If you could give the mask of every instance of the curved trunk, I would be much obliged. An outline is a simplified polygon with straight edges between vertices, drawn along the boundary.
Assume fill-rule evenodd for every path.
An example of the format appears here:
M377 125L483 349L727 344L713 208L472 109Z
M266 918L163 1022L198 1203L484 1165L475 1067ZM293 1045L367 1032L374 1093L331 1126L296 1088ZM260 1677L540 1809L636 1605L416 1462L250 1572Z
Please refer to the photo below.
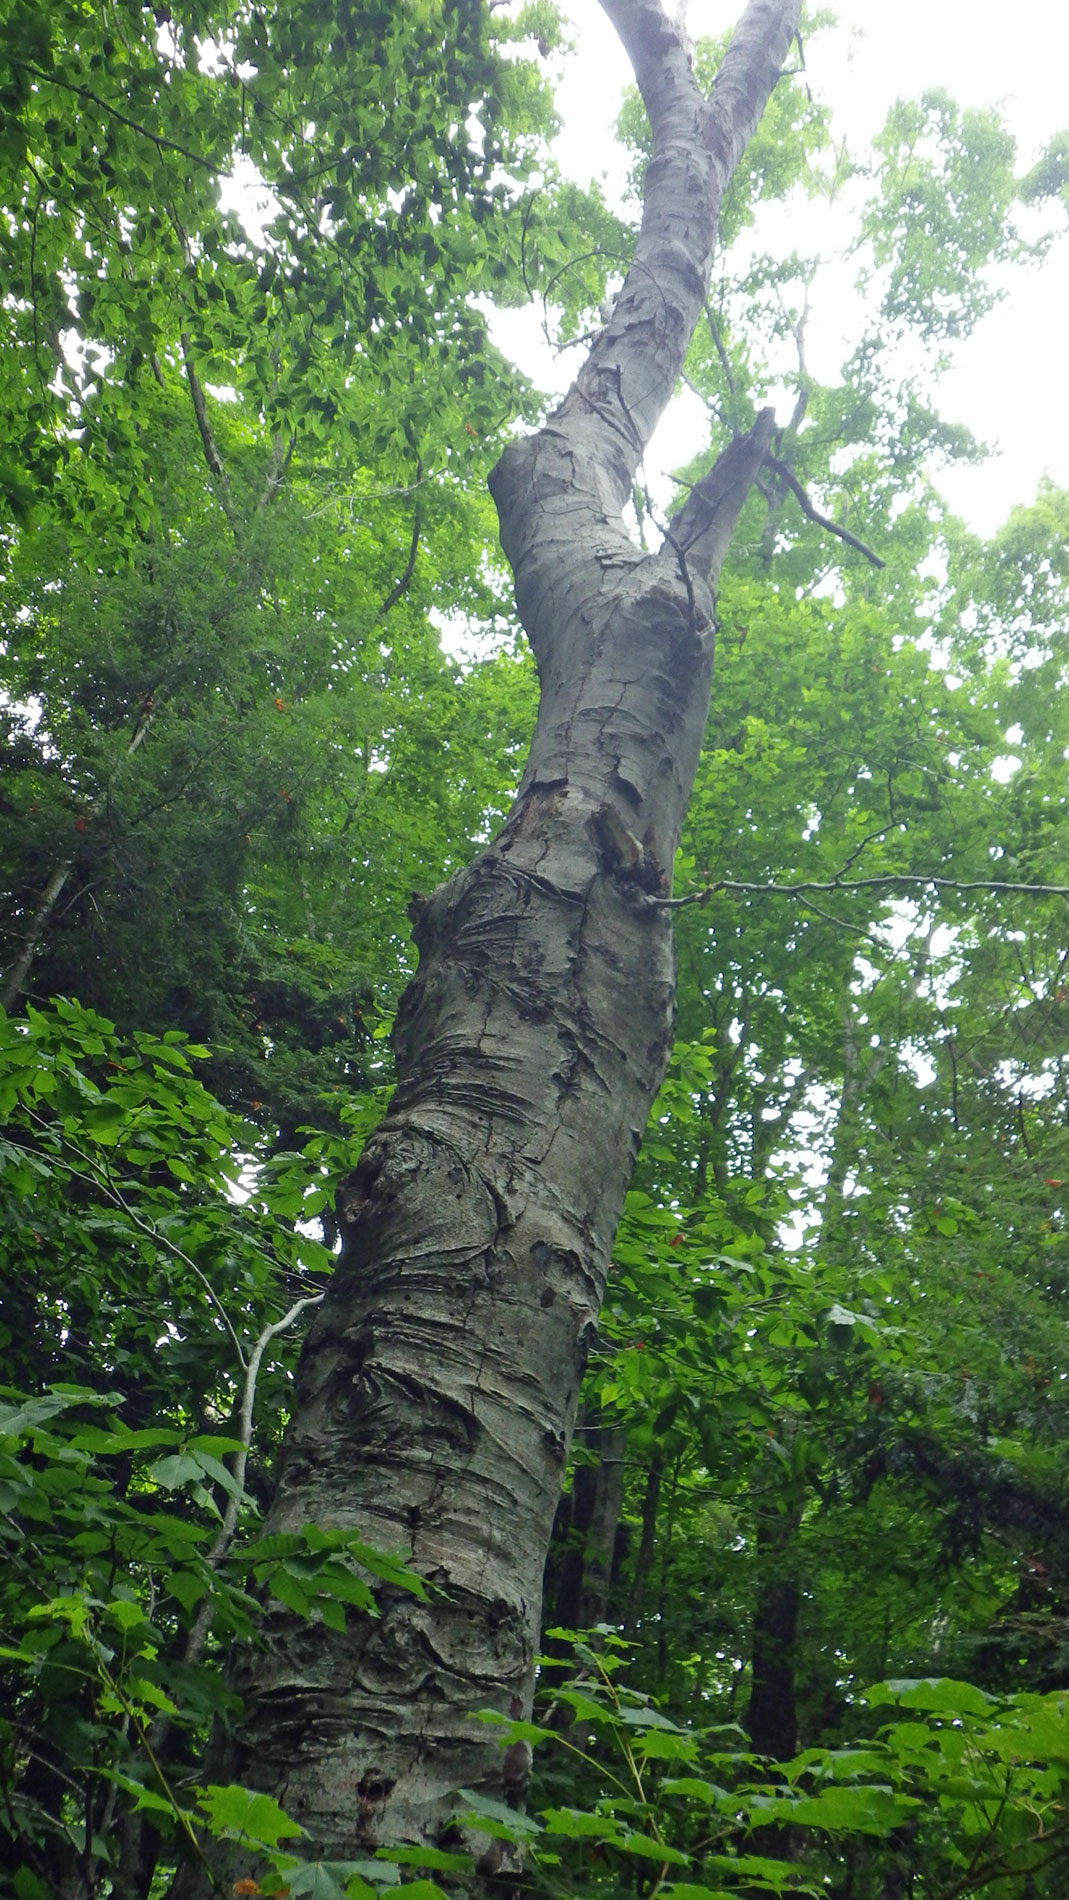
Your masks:
M519 1802L523 1768L471 1714L484 1706L518 1716L530 1710L544 1564L587 1350L595 1335L614 1229L671 1038L675 957L665 895L707 714L713 651L713 582L772 430L768 411L692 492L658 555L640 556L620 520L637 464L674 385L707 288L720 194L760 114L794 32L798 0L751 0L709 100L698 91L680 30L655 0L613 0L608 9L634 62L655 133L642 233L614 315L554 418L505 452L491 483L541 684L541 708L524 781L502 833L472 864L420 905L414 921L420 968L399 1009L395 1040L399 1085L389 1114L338 1195L344 1254L302 1354L295 1411L268 1531L315 1523L356 1528L369 1543L401 1552L430 1582L428 1601L381 1589L379 1619L354 1618L340 1635L273 1605L242 1685L246 1708L235 1775L271 1792L310 1833L309 1847L339 1855L384 1841L440 1839L463 1785Z

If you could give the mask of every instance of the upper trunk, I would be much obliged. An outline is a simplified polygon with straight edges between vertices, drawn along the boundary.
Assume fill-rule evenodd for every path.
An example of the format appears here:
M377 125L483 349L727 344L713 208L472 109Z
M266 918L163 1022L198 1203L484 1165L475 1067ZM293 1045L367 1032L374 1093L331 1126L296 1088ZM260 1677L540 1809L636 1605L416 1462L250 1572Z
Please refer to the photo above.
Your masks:
M538 662L542 701L524 782L502 833L476 861L418 907L419 971L400 1008L395 1036L399 1083L391 1110L339 1194L343 1257L306 1343L270 1531L316 1523L358 1528L367 1541L402 1552L433 1586L429 1603L380 1590L381 1619L352 1618L343 1636L273 1605L265 1621L266 1647L245 1670L246 1714L235 1772L276 1795L321 1849L338 1855L380 1841L437 1839L463 1785L519 1800L518 1764L471 1715L483 1706L518 1715L530 1710L542 1573L587 1350L595 1334L614 1228L671 1040L674 964L669 914L649 898L666 892L706 719L713 651L713 582L770 433L770 415L730 448L691 496L658 555L636 553L620 520L636 465L674 385L707 287L720 194L773 85L796 23L799 0L751 0L709 100L698 92L680 31L653 0L605 0L633 61L655 133L641 236L622 292L576 383L544 429L508 448L491 480L521 614Z

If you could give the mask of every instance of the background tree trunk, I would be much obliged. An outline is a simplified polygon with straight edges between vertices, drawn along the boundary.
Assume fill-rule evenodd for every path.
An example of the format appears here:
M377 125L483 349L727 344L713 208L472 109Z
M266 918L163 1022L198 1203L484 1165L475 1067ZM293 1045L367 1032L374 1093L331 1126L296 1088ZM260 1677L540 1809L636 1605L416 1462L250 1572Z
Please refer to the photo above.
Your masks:
M575 1467L570 1495L562 1500L554 1526L554 1544L560 1543L556 1563L551 1549L545 1580L554 1622L568 1630L587 1630L608 1619L616 1566L615 1559L623 1504L626 1434L621 1426L595 1410L580 1420L575 1429L573 1447L581 1447L586 1455Z
M482 1706L518 1716L530 1710L544 1564L587 1351L595 1335L614 1229L673 1033L674 951L665 895L707 714L715 628L712 585L771 434L771 411L728 447L682 508L658 554L640 555L620 519L638 463L674 386L708 286L720 196L772 89L796 25L798 0L750 0L709 98L697 89L681 30L654 0L606 0L645 97L655 137L636 256L614 309L569 394L541 432L508 448L491 479L521 616L538 662L542 701L525 778L501 835L467 868L414 909L420 970L403 999L394 1035L399 1083L390 1112L339 1193L343 1257L308 1337L269 1532L316 1523L357 1529L372 1544L402 1552L432 1586L428 1602L380 1589L381 1618L353 1620L340 1635L273 1605L241 1684L246 1710L235 1773L281 1800L320 1852L441 1836L463 1785L513 1799L494 1732L469 1719Z

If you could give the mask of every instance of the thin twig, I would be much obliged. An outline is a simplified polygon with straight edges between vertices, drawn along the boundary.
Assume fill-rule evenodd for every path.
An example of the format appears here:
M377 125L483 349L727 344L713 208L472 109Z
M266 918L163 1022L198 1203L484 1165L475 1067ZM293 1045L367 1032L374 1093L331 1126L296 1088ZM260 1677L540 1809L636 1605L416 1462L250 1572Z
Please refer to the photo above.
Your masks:
M810 902L805 905L806 910L839 930L845 930L861 936L869 943L879 949L886 948L866 925L860 925L834 915L815 903Z
M1027 1878L1063 1857L1065 1852L1065 1838L1069 1828L1064 1822L1047 1832L1042 1831L1020 1845L1025 1851L1055 1842L1054 1851L1024 1867L1009 1866L1010 1849L996 1851L986 1862L972 1868L956 1881L943 1889L935 1896L935 1900L957 1900L962 1896L1007 1875L1022 1875Z
M232 510L228 475L212 431L203 388L193 363L190 336L184 332L180 335L180 344L191 400L207 466L212 474L218 479L222 493L224 510L233 528L235 525Z
M719 362L733 402L738 402L738 394L734 377L727 351L722 339L718 323L713 312L710 298L707 297L704 304L704 312Z
M855 879L834 878L826 881L807 880L789 884L760 883L734 880L719 880L679 898L646 897L647 906L665 909L676 909L705 904L717 893L791 898L814 893L849 892L863 890L922 888L966 893L979 892L1036 896L1056 896L1069 898L1069 885L1051 885L1000 880L963 880L923 874L882 874Z
M92 1157L64 1135L65 1148L85 1164L85 1172L70 1166L69 1160L65 1162L73 1176L102 1192L126 1217L135 1228L187 1267L200 1283L219 1315L231 1340L242 1369L247 1370L248 1362L235 1329L207 1276L191 1257L152 1222L142 1219L129 1204L112 1180L108 1171L97 1166ZM31 1118L42 1130L48 1126L44 1117L32 1113Z
M291 432L288 446L283 451L281 434L276 435L273 443L271 460L264 486L256 510L257 519L261 516L280 489L296 445L297 437L295 432Z
M879 840L900 821L892 819L872 832L866 835L850 853L842 865L837 875L836 881L840 880L853 863L860 857L869 844Z
M299 1299L281 1319L265 1326L255 1342L247 1362L239 1418L238 1440L241 1448L234 1454L232 1468L234 1488L229 1494L220 1527L204 1561L213 1572L219 1568L232 1543L245 1490L245 1477L252 1436L256 1385L264 1353L273 1339L290 1328L304 1308L322 1303L325 1294L320 1293ZM214 1605L210 1593L202 1601L190 1630L184 1650L184 1660L187 1665L196 1665L200 1660L211 1624Z
M175 152L215 177L222 178L227 176L225 169L204 158L202 154L151 130L121 112L113 105L88 89L28 62L9 56L10 64L16 69L32 76L38 80L80 97L97 106L101 111L154 144L158 149Z

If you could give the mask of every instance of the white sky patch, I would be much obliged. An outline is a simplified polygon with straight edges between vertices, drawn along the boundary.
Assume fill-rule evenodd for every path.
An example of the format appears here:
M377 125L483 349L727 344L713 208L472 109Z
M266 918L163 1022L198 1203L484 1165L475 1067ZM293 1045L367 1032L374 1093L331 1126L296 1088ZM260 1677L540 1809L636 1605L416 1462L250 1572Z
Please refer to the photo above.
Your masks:
M219 199L221 210L237 215L247 236L256 249L267 249L268 227L281 213L281 203L268 188L253 162L247 156L239 154L235 158L230 174L220 182Z

